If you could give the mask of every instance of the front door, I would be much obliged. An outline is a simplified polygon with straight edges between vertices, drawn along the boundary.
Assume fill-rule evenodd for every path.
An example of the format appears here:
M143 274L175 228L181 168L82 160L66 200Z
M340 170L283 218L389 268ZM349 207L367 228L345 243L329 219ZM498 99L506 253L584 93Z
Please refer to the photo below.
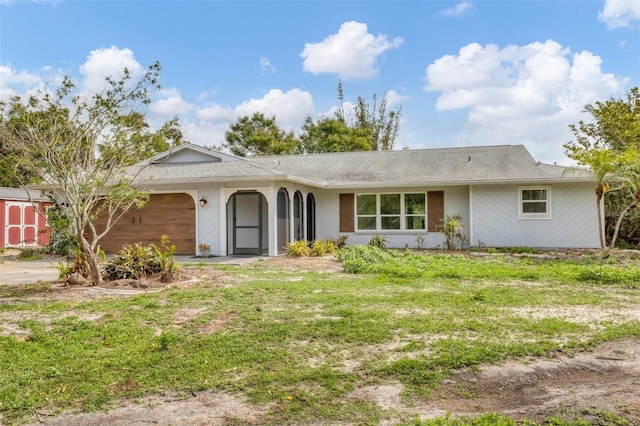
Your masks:
M231 212L233 224L232 235L232 254L241 255L263 255L263 195L257 192L237 192L231 198Z

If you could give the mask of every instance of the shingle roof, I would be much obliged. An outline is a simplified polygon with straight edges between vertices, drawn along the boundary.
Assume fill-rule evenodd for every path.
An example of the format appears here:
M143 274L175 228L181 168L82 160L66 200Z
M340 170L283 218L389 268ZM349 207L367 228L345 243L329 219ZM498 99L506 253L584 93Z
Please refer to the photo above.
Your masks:
M34 201L46 201L49 199L41 195L40 191L36 190L32 190L29 192L21 188L0 187L0 199L6 200L23 201L29 201L29 194Z
M141 180L160 181L164 182L173 181L177 182L184 181L219 181L256 179L254 180L271 179L283 179L287 176L281 172L269 169L249 161L215 162L164 163L151 164L143 168L138 177Z
M145 167L139 177L147 180L162 182L225 181L244 180L287 180L320 187L354 187L436 185L513 182L545 182L591 180L591 175L585 171L568 172L566 167L543 164L536 161L522 145L491 146L411 150L374 151L255 157L236 161L179 163L158 162Z
M261 157L252 158L252 161L285 173L291 177L298 177L320 182L327 187L413 185L436 184L444 185L459 184L572 180L590 180L589 174L582 172L568 173L566 167L537 163L523 145L474 147L413 150L376 151Z

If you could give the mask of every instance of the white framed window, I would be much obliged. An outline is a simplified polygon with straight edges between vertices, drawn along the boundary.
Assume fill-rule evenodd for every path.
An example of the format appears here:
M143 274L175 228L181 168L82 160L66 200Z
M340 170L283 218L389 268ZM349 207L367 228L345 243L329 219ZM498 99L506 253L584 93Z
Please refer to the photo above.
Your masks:
M551 190L550 186L527 186L518 188L519 200L519 219L551 219Z
M422 231L426 230L426 193L384 193L380 194L356 194L356 231L401 231L405 230Z

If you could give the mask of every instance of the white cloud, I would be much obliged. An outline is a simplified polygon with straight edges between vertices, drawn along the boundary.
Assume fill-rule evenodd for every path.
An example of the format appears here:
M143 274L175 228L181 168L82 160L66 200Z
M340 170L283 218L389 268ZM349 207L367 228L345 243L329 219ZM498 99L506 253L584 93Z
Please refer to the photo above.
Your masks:
M397 37L391 41L384 35L375 36L368 33L366 24L353 21L342 23L338 32L327 37L319 43L305 43L305 47L300 55L303 59L303 69L314 74L325 73L335 73L346 79L352 78L357 79L363 79L377 74L376 63L380 55L386 51L400 46L403 42L402 38Z
M392 89L393 90L389 90L385 95L386 100L387 98L387 107L392 107L398 104L400 104L404 101L408 100L411 98L408 96L402 95L400 94L396 91Z
M450 8L446 9L441 13L446 16L456 16L454 17L461 16L475 7L469 2L465 1L457 4L454 6Z
M290 129L295 129L300 127L306 116L311 115L314 110L312 95L308 92L296 88L285 92L279 89L272 89L261 98L257 99L250 99L237 106L234 110L236 117L249 116L256 112L260 112L268 116L275 115L278 125L283 128Z
M152 112L160 116L171 117L179 115L187 114L192 108L193 110L193 105L187 102L177 95L158 100L152 103L149 108Z
M583 111L585 105L623 92L625 80L601 70L601 58L587 51L572 54L569 49L552 40L520 46L509 46L502 48L495 45L482 46L476 43L462 47L456 55L446 55L436 60L426 68L427 91L440 92L435 105L439 111L464 109L468 111L464 132L458 142L465 145L525 144L537 159L544 161L562 160L564 156L562 145L573 138L567 126L585 118Z
M276 72L276 68L271 64L267 57L261 57L259 63L260 68L265 72L274 73Z
M122 49L112 46L113 47L99 49L92 51L88 57L86 62L80 67L80 72L84 77L82 87L84 91L91 93L98 93L106 88L105 78L110 76L117 80L122 77L124 68L127 68L133 78L140 77L144 73L144 69L135 59L132 51L126 48Z
M602 22L606 23L609 29L631 26L634 21L640 20L640 1L636 0L605 0L604 9L600 12L598 17Z
M63 73L59 70L55 70L47 66L40 69L35 72L14 69L10 64L5 65L0 65L0 100L8 100L9 97L18 95L24 98L37 94L37 90L55 89L63 79Z
M231 120L235 118L235 114L233 109L231 108L213 104L214 105L208 105L198 109L197 114L197 119L203 122L214 122L222 120Z

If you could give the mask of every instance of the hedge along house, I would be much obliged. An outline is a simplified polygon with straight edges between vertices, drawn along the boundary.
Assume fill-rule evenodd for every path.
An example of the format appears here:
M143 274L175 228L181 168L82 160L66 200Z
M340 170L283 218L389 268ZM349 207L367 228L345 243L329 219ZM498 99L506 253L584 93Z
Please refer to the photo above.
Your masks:
M34 194L18 188L0 187L0 248L19 248L39 246L45 246L50 243L51 231L46 220L47 208L53 204L45 197L34 197Z
M127 242L157 242L164 233L178 246L177 254L198 254L198 244L209 244L213 255L276 255L284 253L286 242L348 236L348 244L365 244L376 234L386 237L389 247L416 247L418 236L423 236L426 247L443 247L445 240L439 226L445 215L459 214L463 217L465 238L472 246L483 245L494 247L523 246L545 248L599 248L598 227L593 178L586 171L572 171L564 167L538 163L521 145L413 150L335 153L241 158L189 144L183 144L139 164L142 169L140 176L151 194L150 202L141 209L132 209L104 239L103 248L113 252Z

